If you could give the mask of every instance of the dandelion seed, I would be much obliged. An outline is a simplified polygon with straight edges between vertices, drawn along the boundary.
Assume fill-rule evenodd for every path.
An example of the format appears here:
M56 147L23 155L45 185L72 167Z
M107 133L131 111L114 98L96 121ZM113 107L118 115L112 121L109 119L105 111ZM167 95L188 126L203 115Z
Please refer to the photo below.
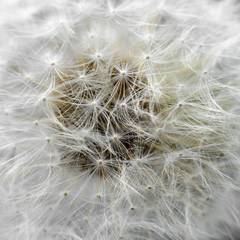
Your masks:
M181 107L184 105L182 103L178 103L178 106Z
M97 104L96 100L95 102L94 100L91 104L92 106L96 106Z
M124 76L126 75L126 72L125 71L121 71L121 75Z
M116 136L115 134L113 137L113 140L117 140L118 138L117 134Z

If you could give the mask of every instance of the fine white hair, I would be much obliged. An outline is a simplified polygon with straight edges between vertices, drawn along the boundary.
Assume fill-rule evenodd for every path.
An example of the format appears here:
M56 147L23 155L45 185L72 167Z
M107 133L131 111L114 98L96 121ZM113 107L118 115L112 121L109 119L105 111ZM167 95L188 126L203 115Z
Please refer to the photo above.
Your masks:
M240 222L239 189L240 157L239 145L240 135L240 3L233 0L151 0L147 1L137 0L51 0L13 0L0 3L0 197L0 235L2 240L119 240L192 240L235 239Z

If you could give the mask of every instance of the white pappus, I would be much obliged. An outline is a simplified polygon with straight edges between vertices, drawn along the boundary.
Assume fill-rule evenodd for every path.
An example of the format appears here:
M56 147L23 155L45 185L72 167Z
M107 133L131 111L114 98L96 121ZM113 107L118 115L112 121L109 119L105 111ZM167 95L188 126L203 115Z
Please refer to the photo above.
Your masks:
M240 19L239 15L240 7L238 1L196 0L152 0L148 1L134 0L84 0L22 1L15 0L0 4L0 132L0 238L4 240L115 240L189 240L236 239L232 229L236 229L240 222L240 206L235 196L239 190L240 154L239 148L240 120Z

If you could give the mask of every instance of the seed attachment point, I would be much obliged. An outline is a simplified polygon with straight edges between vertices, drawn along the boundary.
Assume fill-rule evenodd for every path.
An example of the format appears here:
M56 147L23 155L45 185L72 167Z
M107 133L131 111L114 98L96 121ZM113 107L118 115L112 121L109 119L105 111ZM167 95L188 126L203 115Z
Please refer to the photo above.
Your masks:
M117 134L116 136L115 134L113 137L113 141L114 139L116 141L118 138Z

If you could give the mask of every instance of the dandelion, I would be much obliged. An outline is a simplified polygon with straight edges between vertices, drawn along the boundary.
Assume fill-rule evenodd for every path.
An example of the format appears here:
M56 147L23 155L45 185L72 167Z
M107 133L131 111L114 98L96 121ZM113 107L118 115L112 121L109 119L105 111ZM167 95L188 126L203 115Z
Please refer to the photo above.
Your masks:
M240 133L239 118L239 80L239 19L237 12L240 6L237 2L206 0L200 2L183 0L177 1L103 0L99 1L71 0L38 1L34 2L16 0L12 3L1 3L4 10L1 17L0 78L0 127L1 131L0 158L0 229L1 239L57 239L88 240L143 239L203 240L225 237L233 238L235 234L218 227L223 223L226 230L236 228L234 221L240 223L239 203L235 201L234 194L239 191L240 154L238 145Z

